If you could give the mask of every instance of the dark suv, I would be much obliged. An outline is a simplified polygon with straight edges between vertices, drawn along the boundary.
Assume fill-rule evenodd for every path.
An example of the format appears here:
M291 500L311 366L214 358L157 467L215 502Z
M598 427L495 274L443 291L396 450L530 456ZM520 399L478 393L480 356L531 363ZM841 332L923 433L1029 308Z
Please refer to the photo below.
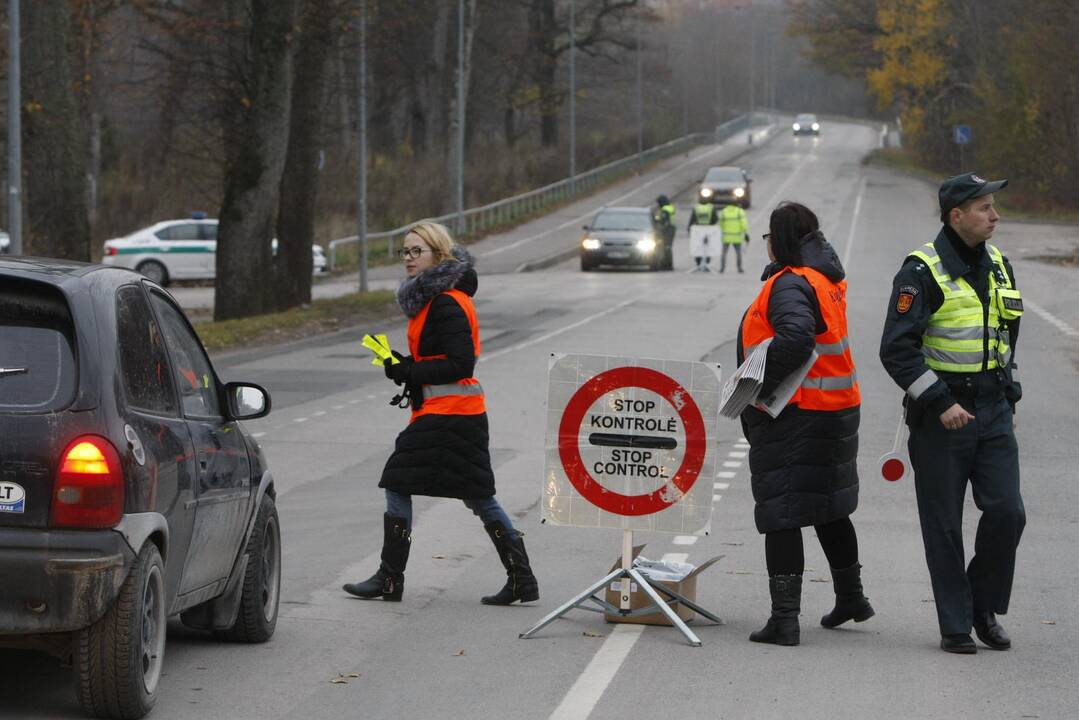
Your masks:
M100 717L139 718L152 708L161 674L167 617L178 614L183 623L240 642L264 642L273 635L277 619L281 562L280 534L273 481L260 448L237 420L261 417L270 411L269 394L255 384L220 382L199 340L181 310L163 289L130 270L45 259L0 258L0 646L44 649L73 662L78 674L77 694L85 712Z

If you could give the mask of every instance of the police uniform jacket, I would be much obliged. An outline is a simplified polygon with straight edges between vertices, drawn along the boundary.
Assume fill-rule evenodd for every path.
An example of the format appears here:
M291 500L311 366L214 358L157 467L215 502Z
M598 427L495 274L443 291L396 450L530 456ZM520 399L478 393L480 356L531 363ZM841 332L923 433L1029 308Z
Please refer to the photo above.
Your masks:
M410 495L424 495L465 499L481 499L495 495L495 482L490 460L487 414L427 414L416 417L398 436L394 450L383 470L379 487ZM463 309L452 296L442 293L452 288L474 297L479 283L470 256L461 247L455 247L458 263L444 263L406 281L398 292L398 302L407 315L414 316L429 302L430 308L419 340L419 355L425 357L442 355L446 357L410 363L405 384L413 400L413 407L422 402L421 386L453 383L472 376L476 362L471 326Z
M836 411L806 410L792 403L774 419L756 408L746 408L741 417L744 434L751 446L749 460L757 530L763 533L829 523L849 516L857 508L858 496L857 453L860 410L858 406ZM769 299L767 318L776 331L768 352L761 397L768 396L782 380L805 363L814 351L816 336L826 330L815 291L806 279L788 271L776 280ZM803 265L822 273L834 283L846 277L840 261L830 244L820 234L800 247ZM762 280L767 279L784 268L776 262L766 267ZM744 361L743 332L739 327L737 357L739 364Z
M908 256L895 277L880 349L880 357L885 368L896 383L906 391L907 421L913 427L924 417L937 417L960 399L987 392L1001 391L1013 408L1022 395L1021 385L1014 376L1014 356L1020 320L1007 321L1013 360L1008 368L977 373L956 373L933 371L936 375L928 387L910 389L929 369L922 352L923 338L931 316L943 305L944 296L931 271L918 256ZM996 268L983 243L971 249L951 227L945 225L932 243L945 271L954 278L964 277L976 292L985 309L985 318L988 323L989 276ZM1011 264L1004 257L1003 264L1013 287L1015 283ZM988 359L988 347L983 362L983 368Z

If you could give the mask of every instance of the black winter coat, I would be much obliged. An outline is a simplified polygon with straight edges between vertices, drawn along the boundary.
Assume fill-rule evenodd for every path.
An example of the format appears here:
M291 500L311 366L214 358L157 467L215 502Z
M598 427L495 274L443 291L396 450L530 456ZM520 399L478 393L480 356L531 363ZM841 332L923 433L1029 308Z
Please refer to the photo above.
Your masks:
M762 533L829 523L849 516L857 508L858 494L857 453L860 410L858 406L840 411L809 411L790 404L776 419L754 408L748 408L740 415L744 434L750 445L749 461L757 530ZM815 346L815 336L826 329L813 288L804 278L787 271L773 285L766 316L776 332L767 354L766 374L760 395L767 396L784 377L807 361ZM816 237L800 247L804 265L818 271L836 283L846 276L837 255L820 232ZM762 281L784 269L774 262L766 268ZM737 357L739 364L744 360L741 326L738 337Z
M423 495L467 499L481 499L495 495L495 485L489 451L488 419L486 415L447 415L429 414L418 417L399 434L394 451L385 465L379 486L405 495ZM445 384L472 376L476 362L470 326L463 309L453 297L441 293L453 287L473 297L479 284L470 257L462 248L455 248L456 263L444 263L404 282L398 292L399 305L412 318L429 302L431 306L420 339L420 356L447 355L445 359L417 361L410 365L405 383L413 398L422 398L420 387L425 384Z

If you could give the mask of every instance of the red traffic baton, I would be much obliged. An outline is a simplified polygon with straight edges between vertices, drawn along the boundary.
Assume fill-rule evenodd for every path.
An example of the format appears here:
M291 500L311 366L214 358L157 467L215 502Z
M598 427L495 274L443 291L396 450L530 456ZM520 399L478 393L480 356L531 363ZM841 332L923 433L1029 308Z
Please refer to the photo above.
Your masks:
M909 431L905 420L906 410L905 405L901 413L894 444L891 451L882 455L878 462L879 475L886 481L893 482L905 479L911 474L910 463L906 447L906 442Z

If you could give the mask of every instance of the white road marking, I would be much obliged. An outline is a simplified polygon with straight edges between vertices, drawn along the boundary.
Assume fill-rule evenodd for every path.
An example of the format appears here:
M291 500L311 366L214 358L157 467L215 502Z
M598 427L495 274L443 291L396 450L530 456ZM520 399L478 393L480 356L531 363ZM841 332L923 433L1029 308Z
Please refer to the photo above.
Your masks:
M713 486L715 490L725 490L729 489L729 483L716 482Z
M293 419L293 422L297 423L301 423L305 422L309 419L305 417L300 417L302 418L297 418Z
M687 553L667 553L661 557L661 562L668 563L684 563L688 560L689 554Z
M363 399L354 399L349 401L349 404L357 404L363 401L361 400Z
M747 454L746 452L736 451L728 452L728 457L735 458L745 458Z
M865 180L864 177L860 183L855 205L851 220L849 232L842 260L842 265L849 277L850 258L855 236L860 209L865 186Z
M551 720L580 720L589 716L645 628L645 625L617 624L558 706L550 716Z
M720 471L716 473L717 477L726 479L730 479L736 477L736 473L728 471Z
M265 436L267 434L264 432L255 432L257 433L252 433L252 438L257 438Z
M496 357L528 347L607 315L623 308L636 301L636 297L621 302L603 311L594 314L580 320L527 341L522 342L482 356L478 362L488 361Z
M722 463L724 467L737 468L741 467L742 463L733 461L725 461Z
M1065 334L1071 337L1079 337L1079 332L1064 321L1056 317L1040 305L1026 297L1023 298L1026 305L1043 319Z
M344 406L342 405L336 405L332 406L333 411L334 410L340 410L344 409Z
M317 411L313 413L312 412L312 416L317 417L317 416L321 416L326 414L326 411Z
M676 545L691 545L695 544L698 540L698 536L677 536L673 538L672 543Z
M722 500L722 495L718 494L714 494L713 497L713 503L716 503Z
M750 448L749 443L740 442L733 445L734 449L747 450Z

